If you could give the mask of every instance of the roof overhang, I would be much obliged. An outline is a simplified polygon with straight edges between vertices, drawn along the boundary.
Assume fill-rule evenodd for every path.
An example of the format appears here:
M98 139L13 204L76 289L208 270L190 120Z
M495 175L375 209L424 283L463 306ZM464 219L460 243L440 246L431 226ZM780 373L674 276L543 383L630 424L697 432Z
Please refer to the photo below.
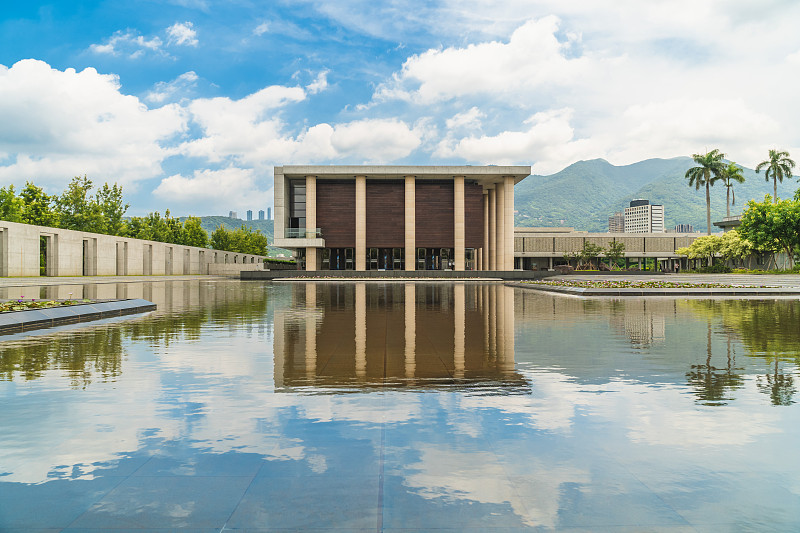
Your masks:
M281 167L275 167L275 174L282 174L288 178L301 178L314 175L317 179L352 179L358 176L364 176L368 179L401 179L405 177L412 176L417 179L430 180L450 179L457 176L462 176L466 179L474 180L483 185L490 185L500 182L506 177L513 177L515 185L531 174L530 166L426 166L347 165L285 165Z

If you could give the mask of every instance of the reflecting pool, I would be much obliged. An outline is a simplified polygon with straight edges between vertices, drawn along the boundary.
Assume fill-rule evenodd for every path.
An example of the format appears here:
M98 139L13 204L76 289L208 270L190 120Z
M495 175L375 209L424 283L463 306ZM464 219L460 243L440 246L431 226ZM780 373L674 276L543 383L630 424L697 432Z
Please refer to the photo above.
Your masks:
M156 313L0 339L0 530L107 531L238 530L455 531L800 531L800 394L800 302L793 300L712 300L677 298L581 299L488 283L356 282L279 283L197 280L24 288L42 297L145 298L159 305Z

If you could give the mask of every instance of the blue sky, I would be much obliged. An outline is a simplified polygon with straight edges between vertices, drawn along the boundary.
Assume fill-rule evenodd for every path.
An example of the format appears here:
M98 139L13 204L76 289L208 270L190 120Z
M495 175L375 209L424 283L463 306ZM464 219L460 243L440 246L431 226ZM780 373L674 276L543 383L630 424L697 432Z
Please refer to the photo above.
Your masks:
M362 0L229 1L178 0L170 1L20 2L4 7L0 21L0 185L23 185L27 179L58 193L73 175L86 174L96 182L121 182L134 215L170 208L174 214L222 214L272 206L272 170L275 165L308 163L327 164L531 164L535 173L550 174L578 160L602 157L617 165L654 157L674 157L719 148L739 163L752 167L773 147L800 153L798 81L800 77L800 36L794 26L800 15L798 2L590 0L378 2Z

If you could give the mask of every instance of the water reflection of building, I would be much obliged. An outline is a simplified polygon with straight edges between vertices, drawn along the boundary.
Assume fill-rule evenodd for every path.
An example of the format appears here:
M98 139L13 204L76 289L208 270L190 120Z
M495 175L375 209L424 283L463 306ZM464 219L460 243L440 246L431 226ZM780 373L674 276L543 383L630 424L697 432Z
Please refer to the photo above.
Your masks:
M625 312L620 315L614 315L611 321L612 325L623 331L633 345L640 346L649 346L657 342L663 342L666 337L666 315L674 315L675 311L673 301L666 300L662 301L641 299L626 302Z
M453 383L490 386L497 383L525 385L521 376L514 371L514 306L513 289L500 284L442 283L310 283L292 284L292 304L288 307L275 310L274 339L275 381L277 388L308 385L323 386L421 386Z

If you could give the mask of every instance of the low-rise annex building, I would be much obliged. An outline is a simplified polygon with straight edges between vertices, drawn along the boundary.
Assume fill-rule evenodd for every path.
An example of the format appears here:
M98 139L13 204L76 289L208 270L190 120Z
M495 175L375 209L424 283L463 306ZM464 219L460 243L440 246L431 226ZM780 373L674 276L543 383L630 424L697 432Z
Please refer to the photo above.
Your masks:
M39 276L42 271L40 262L44 256L44 276L162 275L181 275L196 274L235 275L246 269L262 269L265 257L168 243L10 222L0 220L0 277Z
M309 271L332 270L452 270L456 271L475 270L507 271L514 269L514 185L530 175L530 166L339 166L285 165L274 169L275 246L295 251L300 269Z

